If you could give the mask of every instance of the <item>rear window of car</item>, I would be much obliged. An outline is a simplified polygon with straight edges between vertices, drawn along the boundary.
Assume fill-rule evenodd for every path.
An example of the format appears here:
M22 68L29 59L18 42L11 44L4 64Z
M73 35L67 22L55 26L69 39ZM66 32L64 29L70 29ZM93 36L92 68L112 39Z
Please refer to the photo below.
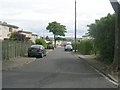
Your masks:
M66 45L66 47L71 48L73 47L70 45Z
M42 46L40 45L32 45L31 48L42 48Z

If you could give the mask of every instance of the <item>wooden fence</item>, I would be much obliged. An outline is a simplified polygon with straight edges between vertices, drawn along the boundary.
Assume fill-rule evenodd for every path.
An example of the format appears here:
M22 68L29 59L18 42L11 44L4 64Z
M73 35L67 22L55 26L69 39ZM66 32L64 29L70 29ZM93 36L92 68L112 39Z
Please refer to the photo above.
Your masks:
M2 59L5 60L9 60L16 57L21 56L25 56L27 54L28 48L31 44L30 42L26 42L14 41L13 41L6 40L2 41Z

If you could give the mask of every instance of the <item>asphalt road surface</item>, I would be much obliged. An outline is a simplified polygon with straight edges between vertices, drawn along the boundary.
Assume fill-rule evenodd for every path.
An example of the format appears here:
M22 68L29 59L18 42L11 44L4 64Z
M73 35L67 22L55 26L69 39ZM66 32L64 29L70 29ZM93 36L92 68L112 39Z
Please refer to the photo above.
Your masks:
M3 88L116 88L116 86L115 86L104 77L97 72L86 63L75 55L74 55L70 52L65 52L63 48L62 47L58 47L60 48L57 48L53 51L49 52L44 58L36 59L37 60L29 64L23 66L12 71L3 72Z

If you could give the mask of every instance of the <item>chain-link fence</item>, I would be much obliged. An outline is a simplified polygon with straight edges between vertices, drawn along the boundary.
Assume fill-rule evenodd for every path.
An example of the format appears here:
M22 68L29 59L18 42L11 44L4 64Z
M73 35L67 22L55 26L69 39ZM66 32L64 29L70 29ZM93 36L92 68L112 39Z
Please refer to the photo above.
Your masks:
M9 59L14 58L18 56L25 56L27 54L28 48L31 44L30 42L26 42L14 41L5 40L3 41L2 42L2 56L3 60L11 60Z

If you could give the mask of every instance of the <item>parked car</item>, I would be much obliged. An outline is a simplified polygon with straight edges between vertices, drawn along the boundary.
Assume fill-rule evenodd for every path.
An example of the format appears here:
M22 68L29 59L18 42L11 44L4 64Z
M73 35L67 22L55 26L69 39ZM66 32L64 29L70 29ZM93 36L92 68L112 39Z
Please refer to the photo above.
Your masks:
M73 49L72 45L66 45L64 49L66 51L72 51Z
M46 56L46 50L44 46L40 45L31 45L28 49L28 57L35 56L33 57L38 57L43 58L41 57Z
M50 49L54 49L54 46L51 44L49 44L47 48Z

